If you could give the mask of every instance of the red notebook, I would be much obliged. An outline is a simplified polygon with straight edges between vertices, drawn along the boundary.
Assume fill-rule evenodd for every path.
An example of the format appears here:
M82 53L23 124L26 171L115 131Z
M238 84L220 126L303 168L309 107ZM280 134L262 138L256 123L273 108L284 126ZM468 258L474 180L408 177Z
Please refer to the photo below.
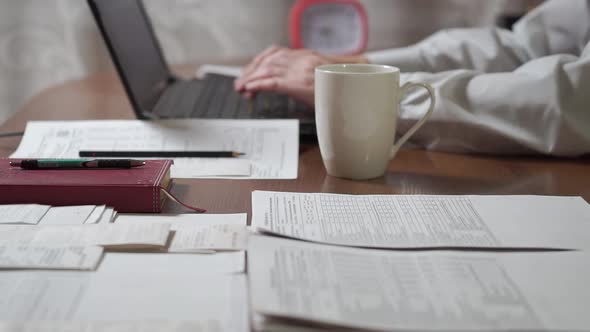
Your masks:
M9 163L10 159L0 159L0 204L22 204L33 203L56 206L73 205L105 205L113 207L119 212L128 213L136 213L141 212L156 213L160 212L166 195L162 193L161 189L168 190L171 185L170 170L172 160L148 160L144 166L128 169L115 169L47 170L25 170L18 167L11 167Z

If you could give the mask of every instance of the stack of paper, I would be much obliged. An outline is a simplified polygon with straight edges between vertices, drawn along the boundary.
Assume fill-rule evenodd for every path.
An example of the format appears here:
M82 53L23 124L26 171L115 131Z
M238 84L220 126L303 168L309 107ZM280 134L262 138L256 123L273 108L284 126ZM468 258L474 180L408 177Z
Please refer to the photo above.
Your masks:
M166 246L170 231L170 225L161 224L129 225L108 224L100 225L48 226L28 226L16 225L0 227L0 269L17 269L36 268L59 269L95 269L102 256L103 248L114 248L120 250L155 249L160 249Z
M497 253L390 251L329 246L267 237L253 236L249 246L248 264L252 311L273 318L290 318L292 323L296 321L312 323L317 326L335 326L377 330L403 330L472 331L476 330L587 331L590 321L587 309L590 302L590 289L586 284L590 276L590 254L583 252L515 253Z
M13 224L23 224L34 225L38 224L45 225L73 225L86 224L109 223L113 221L116 216L116 212L114 208L103 205L99 206L91 205L71 206L53 207L45 205L33 204L16 204L12 205L0 205L0 225Z
M75 246L83 246L96 245L110 248L127 249L159 249L165 247L170 233L170 226L163 224L122 225L114 223L113 224L97 225L46 226L38 226L34 227L17 225L0 227L0 243L36 246L59 246L65 244Z
M249 308L245 270L245 249L246 214L218 215L189 214L185 215L138 215L119 215L113 224L46 226L3 225L0 229L0 269L4 268L0 285L0 330L35 331L102 331L106 330L227 331L249 331ZM29 268L42 269L47 271L18 271ZM91 274L74 270L95 269ZM172 253L168 245L183 251ZM117 250L103 253L103 247ZM50 271L50 269L67 269L73 271ZM158 249L150 252L135 249ZM215 254L198 255L201 251ZM34 248L28 251L21 248Z
M0 205L0 224L38 224L39 222L47 212L50 208L50 206L34 204L16 204L14 205Z

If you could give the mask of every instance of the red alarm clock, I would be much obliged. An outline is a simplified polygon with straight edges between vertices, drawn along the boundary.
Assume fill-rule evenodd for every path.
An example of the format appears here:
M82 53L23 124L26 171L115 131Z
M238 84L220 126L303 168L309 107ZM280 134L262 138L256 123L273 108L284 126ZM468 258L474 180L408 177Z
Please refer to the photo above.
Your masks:
M349 55L361 53L365 50L368 39L368 21L366 11L358 0L297 0L291 9L289 17L289 31L292 48L305 48L315 50L321 53L331 55Z

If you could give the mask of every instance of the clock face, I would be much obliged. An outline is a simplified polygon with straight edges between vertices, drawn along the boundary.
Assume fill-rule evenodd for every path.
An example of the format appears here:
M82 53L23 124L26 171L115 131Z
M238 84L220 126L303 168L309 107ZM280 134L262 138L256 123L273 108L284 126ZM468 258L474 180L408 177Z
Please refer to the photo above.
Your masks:
M363 47L363 31L364 27L361 15L355 6L351 4L333 3L321 3L306 7L302 14L300 28L302 42L304 48L312 49L325 54L345 54L357 51Z

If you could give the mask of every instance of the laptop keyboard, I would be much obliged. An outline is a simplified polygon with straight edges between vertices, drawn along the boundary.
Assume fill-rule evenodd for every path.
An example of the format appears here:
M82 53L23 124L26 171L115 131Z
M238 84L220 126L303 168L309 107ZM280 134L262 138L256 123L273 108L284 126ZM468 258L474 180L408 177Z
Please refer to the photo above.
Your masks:
M205 78L200 80L180 81L171 85L161 97L156 106L155 113L162 117L203 118L294 118L302 120L313 119L313 114L307 105L286 96L269 92L260 92L251 100L243 98L239 93L235 92L233 85L234 77L215 74L208 74Z

